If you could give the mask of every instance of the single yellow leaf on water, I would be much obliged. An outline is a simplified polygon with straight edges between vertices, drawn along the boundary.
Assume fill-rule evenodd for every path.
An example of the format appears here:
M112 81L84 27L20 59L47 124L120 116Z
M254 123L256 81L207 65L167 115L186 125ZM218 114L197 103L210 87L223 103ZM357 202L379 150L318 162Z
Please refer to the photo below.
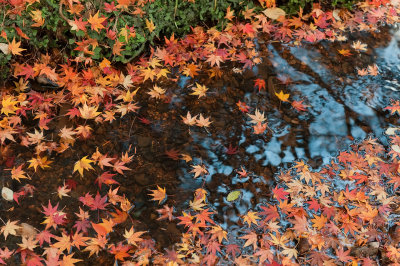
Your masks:
M234 200L238 199L241 194L241 191L239 190L235 190L237 191L233 191L229 193L227 197L227 201L231 202L232 201L236 201Z
M196 87L191 88L193 89L193 93L190 94L193 95L197 95L199 99L200 98L204 96L206 96L206 91L207 93L208 89L206 86L202 85L201 85L196 82Z
M288 97L289 99L290 94L284 94L282 90L278 93L275 93L276 96L283 102L288 102Z
M83 171L86 170L92 169L94 168L90 165L95 161L88 159L87 160L87 155L80 160L76 162L74 166L73 173L76 171L78 171L83 178Z

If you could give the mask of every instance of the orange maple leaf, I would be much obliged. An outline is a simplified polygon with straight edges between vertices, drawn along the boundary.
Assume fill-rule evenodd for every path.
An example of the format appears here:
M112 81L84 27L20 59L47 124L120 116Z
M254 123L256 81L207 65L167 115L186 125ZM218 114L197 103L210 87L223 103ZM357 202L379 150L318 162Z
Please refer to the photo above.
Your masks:
M161 203L166 197L166 189L164 188L160 188L162 187L157 186L157 190L149 190L153 193L152 194L148 194L153 197L152 200L157 201L158 199L160 205Z
M18 42L16 42L14 37L12 41L12 42L8 44L8 48L9 52L10 52L14 55L21 55L20 51L21 52L25 50L27 49L20 48L21 42L22 41Z
M91 29L97 31L95 32L100 32L97 30L101 29L103 29L105 28L103 24L102 23L107 20L106 19L105 17L99 18L99 10L94 16L90 15L90 19L89 17L88 21L91 25Z
M250 211L245 215L243 217L244 222L248 224L249 226L250 227L253 222L256 226L257 224L257 220L261 218L258 215L257 217L257 212L254 212Z

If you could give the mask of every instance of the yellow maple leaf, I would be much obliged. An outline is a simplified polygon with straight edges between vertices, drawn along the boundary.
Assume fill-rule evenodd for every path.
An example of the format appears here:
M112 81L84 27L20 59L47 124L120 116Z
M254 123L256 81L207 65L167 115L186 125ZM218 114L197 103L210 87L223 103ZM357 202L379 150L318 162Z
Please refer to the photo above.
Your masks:
M146 28L150 31L148 32L152 33L156 27L151 19L150 22L147 18L146 20Z
M198 98L200 98L204 96L206 96L206 91L207 93L208 89L206 86L202 85L201 85L196 82L196 88L191 88L193 89L193 93L190 94L193 95L198 95Z
M18 102L13 96L5 96L2 101L2 106L1 113L3 113L7 116L10 114L15 114L15 111L19 109L19 108L15 106Z
M280 100L284 102L288 102L288 97L289 99L290 94L284 94L282 90L278 93L275 93L275 94Z
M8 50L14 55L22 55L19 53L23 51L25 50L27 49L20 48L21 42L22 41L18 42L16 42L14 37L12 41L12 42L8 44Z
M108 67L112 66L111 65L111 62L107 59L105 57L99 65L100 68L102 69Z
M244 214L243 219L245 223L248 223L249 227L250 227L253 222L256 226L257 224L257 219L259 219L261 218L257 216L257 212L254 212L250 211L245 215Z
M36 173L36 171L38 166L40 166L43 170L44 168L48 168L50 167L49 164L53 161L47 160L47 156L43 157L42 158L38 156L37 158L33 158L27 162L31 163L30 164L28 168L29 168L33 167Z
M30 15L31 15L32 19L36 22L30 26L36 27L39 27L43 25L45 21L45 20L42 16L42 11L38 10L33 10Z
M88 159L87 160L87 155L80 160L76 162L74 166L73 173L76 171L78 171L83 178L83 171L86 170L92 169L94 168L90 165L95 161Z

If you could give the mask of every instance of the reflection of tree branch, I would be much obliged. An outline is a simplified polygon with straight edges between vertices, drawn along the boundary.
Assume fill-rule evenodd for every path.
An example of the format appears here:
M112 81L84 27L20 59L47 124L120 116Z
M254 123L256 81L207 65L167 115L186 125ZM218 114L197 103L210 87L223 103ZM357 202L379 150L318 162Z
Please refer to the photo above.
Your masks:
M304 64L297 58L293 56L292 60L296 62L290 65L298 71L304 74L304 71L299 68L299 64L300 65L308 71L310 76L314 78L318 85L325 89L334 100L338 103L343 106L345 114L346 123L347 129L347 134L351 136L351 129L349 121L350 116L354 121L357 126L366 128L367 133L373 132L372 128L368 124L363 121L359 119L359 115L354 111L341 99L339 95L336 94L334 90L323 81L319 74L312 70L308 65ZM283 59L282 49L277 49L276 49L279 54ZM282 48L279 43L279 48Z

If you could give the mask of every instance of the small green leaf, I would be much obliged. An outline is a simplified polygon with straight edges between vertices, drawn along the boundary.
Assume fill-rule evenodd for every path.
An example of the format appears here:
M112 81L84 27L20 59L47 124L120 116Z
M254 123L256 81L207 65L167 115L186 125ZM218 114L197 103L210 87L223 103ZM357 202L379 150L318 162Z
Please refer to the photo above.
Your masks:
M241 195L241 191L240 190L237 190L230 192L227 197L227 201L232 202L230 201L234 201Z

